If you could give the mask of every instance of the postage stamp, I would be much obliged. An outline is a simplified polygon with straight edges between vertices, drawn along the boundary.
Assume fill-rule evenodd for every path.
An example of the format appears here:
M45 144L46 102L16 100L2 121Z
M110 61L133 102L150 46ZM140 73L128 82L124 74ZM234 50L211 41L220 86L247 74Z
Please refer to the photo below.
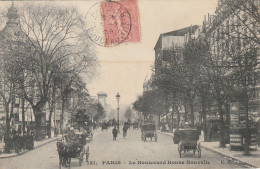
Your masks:
M125 1L109 1L105 2L97 3L91 7L86 16L87 26L87 33L90 39L96 44L100 46L108 47L115 46L121 43L138 42L140 41L139 23L138 16L137 0L127 0Z

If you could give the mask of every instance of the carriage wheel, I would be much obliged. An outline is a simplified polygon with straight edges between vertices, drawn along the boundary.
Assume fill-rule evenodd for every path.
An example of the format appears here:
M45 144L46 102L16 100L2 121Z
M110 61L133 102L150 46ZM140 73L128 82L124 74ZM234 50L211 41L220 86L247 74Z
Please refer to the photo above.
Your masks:
M155 133L155 140L157 143L157 133Z
M199 142L198 147L198 158L202 157L201 156L201 146Z
M89 146L86 151L86 161L88 161L89 157L89 153L90 155L89 150Z

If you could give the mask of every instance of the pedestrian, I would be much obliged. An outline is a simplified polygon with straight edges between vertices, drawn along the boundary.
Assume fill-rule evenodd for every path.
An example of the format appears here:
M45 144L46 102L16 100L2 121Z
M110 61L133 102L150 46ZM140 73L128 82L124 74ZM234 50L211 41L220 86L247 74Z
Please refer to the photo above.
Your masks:
M123 137L125 138L127 134L128 127L125 125L124 124L123 131Z
M113 136L113 140L117 140L116 139L118 132L116 128L116 125L112 131Z

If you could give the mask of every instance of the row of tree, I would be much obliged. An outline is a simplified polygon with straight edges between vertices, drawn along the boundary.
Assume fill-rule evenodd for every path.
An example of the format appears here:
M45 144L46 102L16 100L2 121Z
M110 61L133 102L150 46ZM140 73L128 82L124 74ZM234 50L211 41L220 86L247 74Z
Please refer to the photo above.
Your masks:
M8 12L8 17L12 22L15 32L10 34L1 34L0 42L1 44L1 75L2 81L0 91L1 99L4 103L4 107L6 120L6 135L8 138L10 131L10 124L14 115L14 107L20 104L22 108L23 122L25 112L27 107L31 107L35 116L36 130L36 139L41 129L41 115L43 110L48 106L50 112L48 122L48 133L50 137L50 132L53 113L57 104L61 105L61 126L63 126L63 117L65 109L71 108L71 112L75 110L77 106L81 105L79 102L88 97L88 92L85 87L85 81L91 79L95 74L97 65L94 47L90 43L85 30L85 24L82 17L75 7L61 7L54 5L50 5L46 3L25 3L19 9L19 16L13 5ZM76 105L68 104L73 93L78 101ZM25 125L23 125L23 131L25 131Z
M153 90L144 93L134 104L135 109L145 114L150 113L165 113L170 106L177 114L177 129L180 121L180 110L190 115L189 120L194 127L194 108L196 104L201 105L204 131L206 130L206 120L208 102L217 104L217 110L220 116L220 146L225 148L224 135L224 125L229 123L229 105L230 101L239 101L244 107L247 133L246 138L245 154L249 155L249 141L250 137L249 120L248 112L249 108L249 102L255 89L254 87L259 79L259 56L259 29L260 17L259 4L254 0L228 0L223 1L224 5L222 13L218 14L208 27L205 22L199 37L196 39L191 38L184 46L174 46L170 49L164 52L163 59L155 61L154 73L151 78ZM158 104L166 107L166 111L160 110L156 111L153 107L158 107ZM205 140L205 142L207 137L205 131ZM223 120L225 115L226 121ZM157 99L161 100L161 104L158 100Z

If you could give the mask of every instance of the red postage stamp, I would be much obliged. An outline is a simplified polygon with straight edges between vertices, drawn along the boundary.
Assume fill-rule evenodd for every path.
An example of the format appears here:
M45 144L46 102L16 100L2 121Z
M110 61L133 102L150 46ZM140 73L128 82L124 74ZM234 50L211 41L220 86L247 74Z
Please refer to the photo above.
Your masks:
M111 1L99 3L94 5L89 11L87 15L87 21L88 25L87 32L90 39L95 43L101 46L109 47L119 45L117 44L123 43L138 42L140 41L139 18L138 11L137 0L125 0L123 1Z
M118 2L123 5L128 11L131 17L131 23L132 28L127 38L124 42L124 43L131 42L140 42L140 30L139 15L138 4L137 0L123 0Z

